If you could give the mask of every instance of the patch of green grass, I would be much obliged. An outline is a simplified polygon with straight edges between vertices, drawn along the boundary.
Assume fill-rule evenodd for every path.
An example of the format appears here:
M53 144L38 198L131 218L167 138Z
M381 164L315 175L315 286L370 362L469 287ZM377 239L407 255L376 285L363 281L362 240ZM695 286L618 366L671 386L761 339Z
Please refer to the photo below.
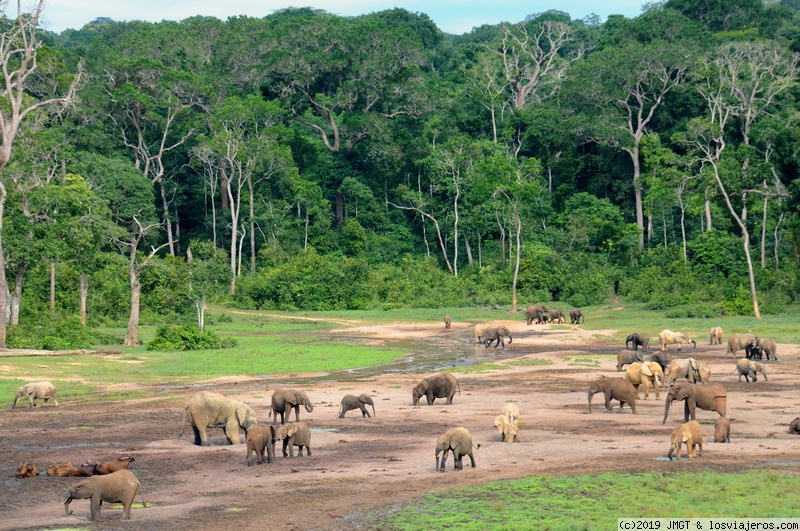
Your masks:
M800 476L767 471L752 471L735 474L696 473L660 474L611 474L530 478L492 483L484 486L458 489L428 495L395 512L375 519L373 528L384 531L400 531L422 529L456 529L473 530L496 529L531 529L534 521L536 529L560 530L591 529L614 529L620 517L665 518L787 518L800 517L800 508L793 497L785 494L800 489Z
M600 366L600 360L607 359L617 359L613 356L607 355L571 355L564 358L570 366L577 366L593 368Z
M447 370L448 372L457 373L463 373L467 374L472 373L479 373L500 370L505 370L509 368L507 365L499 363L494 363L486 362L488 363L483 363L471 365L460 365Z
M553 360L545 359L522 359L508 362L507 365L514 367L535 366L546 366L554 364Z

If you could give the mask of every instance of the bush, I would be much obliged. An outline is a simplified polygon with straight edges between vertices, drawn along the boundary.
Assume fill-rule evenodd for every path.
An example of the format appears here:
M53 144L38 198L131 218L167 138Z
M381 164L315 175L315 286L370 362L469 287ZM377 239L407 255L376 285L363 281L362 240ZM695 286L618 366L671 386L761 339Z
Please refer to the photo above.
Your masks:
M26 324L9 327L7 339L7 348L54 350L65 350L88 349L94 344L108 344L118 342L116 338L93 330L86 326L81 324L77 318L60 318L42 319L39 324L34 325Z
M224 340L218 337L216 333L210 330L201 331L197 326L191 325L185 325L181 326L173 325L166 325L158 328L154 338L147 346L147 350L197 350L227 348L233 347L237 345L237 340L230 338Z

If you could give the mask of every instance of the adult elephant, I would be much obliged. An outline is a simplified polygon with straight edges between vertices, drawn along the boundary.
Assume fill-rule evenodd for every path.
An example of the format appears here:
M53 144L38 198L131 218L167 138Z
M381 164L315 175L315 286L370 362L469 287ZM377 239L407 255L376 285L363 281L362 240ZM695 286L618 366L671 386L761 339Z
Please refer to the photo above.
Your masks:
M513 340L512 334L508 328L504 326L492 326L486 328L484 337L485 341L484 346L485 349L490 347L493 341L495 342L495 348L500 347L504 350L505 346L504 338L508 338L509 345Z
M721 344L723 336L723 331L722 327L717 326L710 328L710 344L712 345L717 344Z
M445 472L445 464L449 452L452 451L454 458L454 470L460 470L463 468L462 463L463 456L469 456L472 468L476 467L473 451L473 441L470 433L465 427L459 427L450 429L438 437L435 451L436 469L441 472ZM438 457L441 455L441 463Z
M34 408L36 399L42 399L46 404L48 400L52 399L55 406L59 406L56 397L56 387L50 381L43 381L41 382L36 382L28 383L20 387L16 393L14 401L12 405L12 409L15 408L18 401L22 396L27 396L29 400L29 408Z
M362 393L361 395L357 396L352 394L348 394L343 397L340 404L340 409L339 418L344 418L347 411L358 409L362 412L362 417L370 417L369 411L367 410L366 405L371 405L373 410L373 416L375 413L374 402L370 396Z
M747 351L748 348L757 347L757 337L753 334L731 334L728 340L726 350L724 357L727 358L734 357L739 350L743 350Z
M206 391L201 391L188 399L184 407L184 427L188 420L194 434L194 445L209 446L206 430L211 427L223 428L228 444L240 444L239 429L244 430L245 434L257 424L256 415L250 406L239 400L228 398L218 393ZM178 436L179 440L183 435L185 427Z
M552 323L566 323L566 318L563 310L558 309L554 309L549 312L549 321Z
M306 394L300 391L293 389L278 389L272 394L270 416L274 415L273 424L277 421L278 413L281 418L280 424L285 424L288 419L291 410L294 409L295 413L295 421L299 423L299 415L300 405L304 406L307 412L313 412L313 405Z
M646 351L649 343L649 336L642 334L636 333L632 333L627 336L626 341L626 349L628 349L630 344L632 347L635 352L641 346L643 351Z
M659 336L660 346L662 351L666 351L669 344L678 344L678 351L682 350L683 344L692 344L693 348L696 348L696 342L685 334L681 332L676 332L666 329L658 334Z
M644 400L649 398L650 385L652 385L655 391L656 399L660 399L660 387L664 377L662 369L657 363L651 361L642 363L638 362L633 363L626 369L626 378L635 387L638 397L640 384L644 387Z
M569 315L570 313L570 320L571 324L580 324L585 321L584 315L581 309L575 308L570 310Z
M700 383L705 384L710 378L711 372L708 366L699 362L692 357L683 359L674 359L669 363L667 385L672 386L678 378L683 378L692 383Z
M526 323L529 326L535 319L537 324L541 324L546 323L547 319L547 315L550 313L550 309L545 305L538 305L534 306L528 306L525 311Z
M485 333L486 329L489 325L485 323L479 323L474 326L473 334L476 343L480 344L485 342Z
M613 411L612 399L620 402L619 412L622 413L623 406L627 403L630 407L633 414L636 414L636 402L638 398L638 390L628 380L620 378L612 378L604 392L605 400L605 408L609 411Z
M640 363L644 361L642 354L637 351L622 350L617 353L617 361L616 370L620 373L625 365L629 365L636 362Z
M663 351L656 351L651 355L650 360L659 364L664 372L667 373L669 364L673 359L672 355L667 352Z
M673 386L669 388L665 404L665 414L662 423L663 425L666 421L672 401L684 401L684 423L690 420L695 420L695 411L697 407L704 410L715 411L722 417L726 417L727 397L727 392L723 385L715 384L700 386L689 382L685 382Z
M412 405L417 406L421 397L425 395L428 405L432 405L436 398L446 398L446 404L450 405L457 390L460 395L460 387L458 381L453 374L441 372L425 378L417 384L412 391Z
M756 341L756 345L763 353L766 357L767 360L777 361L776 352L777 347L775 341L769 338L763 338L759 337Z
M741 377L744 375L747 383L751 378L753 382L757 382L757 374L760 372L764 377L765 381L768 381L768 377L764 365L760 362L742 358L737 361L737 372L739 373L739 377L738 381L741 381Z

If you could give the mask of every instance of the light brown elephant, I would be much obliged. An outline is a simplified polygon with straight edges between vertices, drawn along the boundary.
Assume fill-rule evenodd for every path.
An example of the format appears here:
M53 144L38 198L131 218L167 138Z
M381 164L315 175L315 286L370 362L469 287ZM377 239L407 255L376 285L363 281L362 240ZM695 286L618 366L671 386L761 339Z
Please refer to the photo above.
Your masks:
M339 418L344 418L346 412L350 410L359 409L362 413L362 417L370 417L369 411L367 410L366 405L371 405L373 410L373 415L375 412L374 402L370 396L362 393L361 395L357 396L352 394L348 394L343 397L340 404Z
M757 374L760 372L764 377L765 381L769 381L765 367L761 362L740 358L737 362L736 368L739 375L738 381L741 381L741 377L745 376L746 382L750 382L750 378L755 383L757 380Z
M739 350L747 350L748 348L756 346L757 339L755 335L751 334L731 334L728 339L726 350L724 357L728 358L730 357L734 357Z
M722 344L723 334L724 332L722 327L716 326L710 329L710 345L718 344Z
M777 361L776 350L777 352L777 346L774 340L767 338L763 338L759 337L756 341L756 346L761 350L768 361L770 360Z
M479 323L474 326L473 335L476 343L480 344L484 342L485 331L489 324L487 323Z
M119 503L123 505L122 519L130 519L130 510L136 495L140 488L140 482L132 472L124 469L105 475L93 476L71 486L67 492L64 502L65 511L68 515L73 513L69 508L72 500L90 498L91 520L97 520L100 516L102 502Z
M282 441L282 452L284 457L294 457L293 447L298 446L298 456L303 457L303 447L305 447L307 455L311 457L311 450L310 446L311 436L311 431L307 424L303 422L290 422L279 427L276 432L276 440Z
M730 419L725 417L719 417L715 423L714 440L715 443L730 443L730 435L731 423Z
M445 329L450 329L451 327L452 321L452 317L449 315L445 315L444 318Z
M18 401L22 396L27 396L29 400L29 408L32 408L36 406L35 399L42 399L46 404L48 400L52 399L55 406L58 406L58 402L56 399L56 387L50 381L42 381L40 382L36 382L28 383L20 387L17 392L14 401L12 405L12 409L15 408Z
M441 372L425 378L417 384L415 386L412 391L412 405L417 406L421 397L425 395L428 405L432 405L436 398L446 398L446 404L450 405L456 392L460 393L460 386L458 381L453 374Z
M678 351L682 350L683 344L692 344L693 348L696 348L696 342L685 334L681 332L676 332L666 329L658 334L659 336L660 346L662 351L666 351L669 344L678 344Z
M629 365L626 371L626 378L635 388L639 397L639 386L642 385L644 389L644 399L648 400L651 385L654 388L656 399L660 399L660 388L664 378L664 374L659 364L655 362L650 361L646 362L635 362Z
M636 389L628 380L621 378L611 378L604 392L605 402L605 406L608 411L613 411L612 399L620 402L619 412L622 413L623 407L626 403L630 406L633 414L636 414L636 402L638 398L638 394Z
M695 411L697 407L710 411L715 411L722 417L726 417L727 399L727 392L723 385L717 384L713 384L701 386L688 382L684 382L670 387L667 393L667 397L665 403L665 414L662 423L663 425L666 421L672 401L684 401L684 423L690 420L695 420Z
M185 406L183 415L184 423L184 429L178 434L178 440L183 436L187 421L194 432L194 444L208 447L207 427L223 428L228 444L240 444L239 429L244 430L245 434L257 423L256 415L250 406L239 400L225 397L218 393L207 391L202 391L190 397Z
M304 406L307 412L313 412L313 405L307 395L303 392L293 389L279 389L274 391L271 400L271 410L268 417L273 417L273 424L276 422L280 413L280 423L285 424L288 420L289 414L293 408L295 412L295 421L299 423L299 417L300 405Z
M500 414L505 416L512 422L516 421L520 417L520 412L518 406L512 402L506 402L501 409Z
M246 457L247 466L252 466L251 453L255 455L257 464L263 464L266 451L266 462L271 464L274 460L276 441L276 429L274 425L270 425L265 427L260 426L256 426L250 429L247 434L246 441L247 450Z
M525 426L525 420L521 418L517 417L512 420L506 415L501 414L496 416L495 421L495 426L497 427L501 437L501 441L508 442L506 443L518 442L518 433L521 428Z
M473 440L469 431L463 427L459 427L450 429L438 437L435 451L436 469L441 472L445 471L446 460L449 452L452 451L454 458L454 470L460 470L463 468L462 463L463 456L469 456L471 463L471 467L475 469L476 465L473 453ZM438 460L441 454L441 462ZM477 448L481 447L478 444Z
M674 453L678 454L676 458L680 461L681 445L685 443L687 450L687 458L691 459L702 455L703 438L702 427L699 422L692 420L681 425L673 431L671 438L671 446L667 456L671 460ZM695 455L695 447L699 448Z
M621 378L609 378L604 375L598 379L590 383L588 390L588 412L591 413L592 411L592 399L594 394L600 393L604 394L606 390L611 384L613 382L617 380L624 380Z
M710 368L706 365L699 362L694 358L673 359L670 363L668 369L668 377L666 381L667 386L673 385L677 379L684 378L688 381L694 383L700 383L704 384L709 381L711 374Z

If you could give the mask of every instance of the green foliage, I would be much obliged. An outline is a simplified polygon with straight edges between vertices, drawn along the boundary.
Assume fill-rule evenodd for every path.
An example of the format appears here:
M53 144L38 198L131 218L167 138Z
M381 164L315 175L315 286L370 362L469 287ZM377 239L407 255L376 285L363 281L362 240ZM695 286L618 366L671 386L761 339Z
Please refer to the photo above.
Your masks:
M52 318L46 319L41 319L38 324L22 324L8 328L7 347L9 348L55 350L66 350L87 349L98 343L112 343L117 342L112 336L108 336L81 324L75 317L64 317Z
M238 344L235 338L222 339L213 331L208 329L201 331L197 326L191 325L186 325L180 326L172 325L170 326L161 326L157 328L154 339L147 346L148 350L172 351L181 350L199 350L229 348L234 347Z

